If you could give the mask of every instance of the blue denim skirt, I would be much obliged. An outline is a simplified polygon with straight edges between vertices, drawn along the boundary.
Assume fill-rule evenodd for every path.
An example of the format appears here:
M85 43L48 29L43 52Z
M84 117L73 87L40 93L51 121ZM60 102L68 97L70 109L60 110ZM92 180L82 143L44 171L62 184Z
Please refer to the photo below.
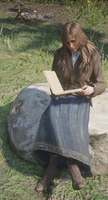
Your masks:
M42 115L39 126L38 131L36 136L35 151L37 157L41 162L43 164L47 164L51 152L53 154L57 154L65 158L72 158L77 160L87 165L90 165L90 161L89 148L88 150L89 144L89 137L88 128L89 118L90 106L89 99L88 99L84 96L79 96L68 95L60 97L56 97L51 100L50 104Z

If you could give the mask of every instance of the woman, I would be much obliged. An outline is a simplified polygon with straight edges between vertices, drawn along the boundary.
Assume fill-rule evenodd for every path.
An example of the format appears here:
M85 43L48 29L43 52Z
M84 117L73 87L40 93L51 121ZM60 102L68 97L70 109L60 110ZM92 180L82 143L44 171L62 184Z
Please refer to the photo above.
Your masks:
M88 38L78 23L74 23L68 22L63 27L61 33L61 38L62 46L60 49L56 50L53 63L52 70L55 71L64 90L76 89L77 88L82 88L81 92L77 92L75 93L57 97L53 95L50 104L46 110L43 114L41 119L39 129L36 138L36 154L38 159L41 163L45 164L49 163L48 167L43 177L36 187L36 191L44 191L57 174L59 165L67 165L72 179L72 185L75 190L79 190L85 188L86 183L82 176L80 171L81 167L90 168L90 158L88 146L89 146L89 136L88 129L89 115L90 105L92 105L91 98L104 92L106 87L103 75L100 58L95 46Z

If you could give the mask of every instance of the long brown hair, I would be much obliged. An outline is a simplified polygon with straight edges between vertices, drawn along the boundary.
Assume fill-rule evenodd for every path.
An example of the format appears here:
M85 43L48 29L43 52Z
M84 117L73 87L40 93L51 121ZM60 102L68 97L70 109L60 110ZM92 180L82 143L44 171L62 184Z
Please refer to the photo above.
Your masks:
M90 59L91 56L96 49L96 47L93 42L89 40L87 36L81 27L79 23L73 22L67 22L63 27L61 31L61 41L64 47L65 47L65 43L69 35L70 35L75 38L78 44L79 44L81 56L83 60L83 61L85 64L89 63ZM66 47L65 49L67 49Z

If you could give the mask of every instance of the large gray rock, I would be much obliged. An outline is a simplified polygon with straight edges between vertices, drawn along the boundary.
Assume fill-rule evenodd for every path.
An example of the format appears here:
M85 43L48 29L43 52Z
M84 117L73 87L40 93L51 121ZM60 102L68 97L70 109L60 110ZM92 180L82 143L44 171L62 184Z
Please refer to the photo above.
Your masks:
M35 144L35 139L41 116L44 111L49 104L51 99L49 95L50 93L49 87L47 83L45 84L37 84L31 85L21 91L15 100L11 108L10 113L8 119L8 129L11 145L18 154L20 156L26 160L33 162L37 162L34 154Z
M90 137L90 143L89 147L91 156L91 160L92 172L95 174L108 174L108 91L107 89L104 93L94 98L93 99L93 107L91 107L90 112L89 133Z
M42 114L49 104L51 99L50 98L50 92L49 87L47 83L42 83L44 84L37 84L31 85L21 91L13 103L13 104L10 111L8 119L8 129L11 145L17 153L20 156L26 160L30 161L31 162L37 163L34 152L35 148L35 139L40 119ZM92 173L95 174L108 174L108 144L107 146L108 140L108 103L107 105L108 97L108 91L107 91L101 95L94 98L93 101L93 109L91 106L90 119L89 127L90 139L90 146L89 146L91 158L91 165Z

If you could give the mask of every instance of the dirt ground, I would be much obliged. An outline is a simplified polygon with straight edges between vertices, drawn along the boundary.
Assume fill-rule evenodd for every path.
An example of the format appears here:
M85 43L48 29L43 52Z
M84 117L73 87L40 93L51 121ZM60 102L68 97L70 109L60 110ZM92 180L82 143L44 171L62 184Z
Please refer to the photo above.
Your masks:
M43 17L45 16L43 15L49 14L53 15L53 17L48 19L49 18L45 19L45 18L42 20L47 21L51 23L63 24L68 21L70 21L69 16L67 14L66 6L64 5L45 5L37 3L25 3L23 7L25 8L34 10L36 12L33 14L37 14L42 16ZM0 2L0 11L4 11L5 14L6 12L5 16L8 15L12 15L8 13L8 9L13 8L18 4L15 2L10 2L6 3Z

